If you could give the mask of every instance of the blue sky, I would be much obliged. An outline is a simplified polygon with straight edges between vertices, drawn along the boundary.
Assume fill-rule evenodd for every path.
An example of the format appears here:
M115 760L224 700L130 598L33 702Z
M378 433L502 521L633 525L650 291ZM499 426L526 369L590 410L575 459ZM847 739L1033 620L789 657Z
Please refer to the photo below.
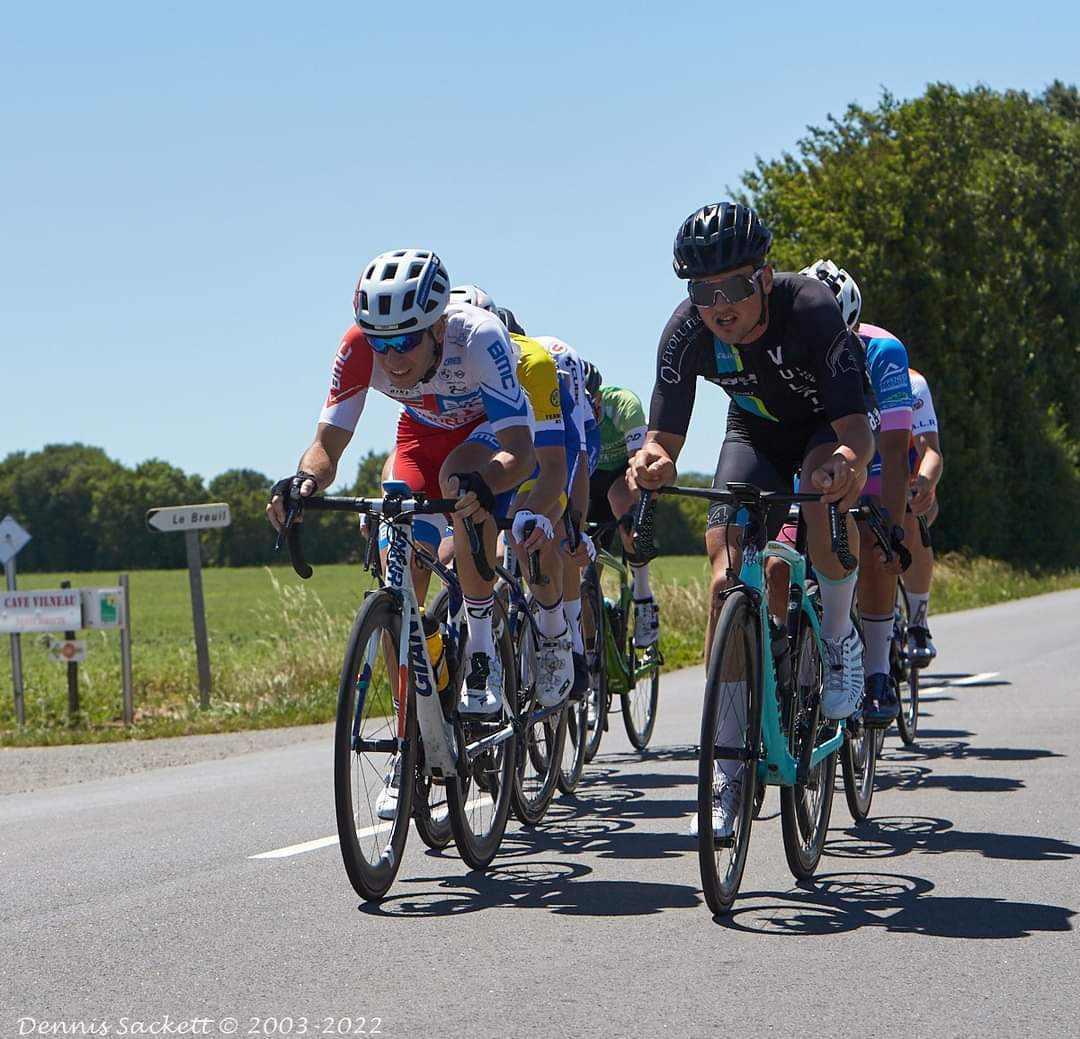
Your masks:
M647 401L658 334L684 290L670 270L674 228L696 206L725 196L758 155L772 158L852 101L873 105L884 87L901 98L919 95L929 81L1041 91L1052 79L1080 80L1080 16L1074 3L770 4L551 2L542 5L413 3L39 3L5 7L0 59L0 455L78 439L128 464L158 456L208 479L229 468L250 466L274 477L290 472L313 434L337 340L350 321L354 282L366 259L385 249L418 245L439 251L455 282L475 281L516 312L529 332L562 336L601 367L607 380L631 386ZM700 392L683 466L711 471L723 428L723 393ZM395 411L388 401L372 399L340 474L351 480L362 451L391 444Z

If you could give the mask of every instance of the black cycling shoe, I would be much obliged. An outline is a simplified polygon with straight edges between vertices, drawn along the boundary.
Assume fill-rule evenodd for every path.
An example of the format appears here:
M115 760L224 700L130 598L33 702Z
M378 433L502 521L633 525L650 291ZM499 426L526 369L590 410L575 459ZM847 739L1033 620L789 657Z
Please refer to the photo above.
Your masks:
M864 724L869 728L887 728L899 715L899 702L890 675L878 673L869 675L866 680L865 693L862 716Z
M573 652L572 656L573 660L574 678L568 697L571 701L579 702L583 700L589 688L589 674L585 654Z
M909 645L909 655L914 666L919 669L927 667L936 658L936 649L933 644L928 627L917 625L913 625L908 627Z

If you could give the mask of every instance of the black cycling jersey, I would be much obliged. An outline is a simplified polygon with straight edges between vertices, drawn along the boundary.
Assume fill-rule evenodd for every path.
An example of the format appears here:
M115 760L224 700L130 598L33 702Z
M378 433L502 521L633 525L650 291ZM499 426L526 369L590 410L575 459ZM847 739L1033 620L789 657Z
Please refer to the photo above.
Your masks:
M649 429L686 436L699 377L723 387L741 413L758 420L747 425L764 427L771 423L807 434L825 422L875 409L876 403L867 377L862 341L847 328L832 291L819 280L795 274L776 274L768 301L768 328L753 343L734 345L722 342L707 327L688 298L678 306L665 327L658 350L657 375L651 403Z

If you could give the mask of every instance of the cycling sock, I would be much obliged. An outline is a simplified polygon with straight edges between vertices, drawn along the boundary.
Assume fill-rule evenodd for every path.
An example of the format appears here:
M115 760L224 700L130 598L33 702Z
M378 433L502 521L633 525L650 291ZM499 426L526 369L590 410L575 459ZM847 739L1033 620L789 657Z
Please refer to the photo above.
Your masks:
M631 564L630 568L633 582L632 593L634 600L639 601L654 598L650 585L649 576L649 564Z
M894 619L892 615L880 616L861 614L861 618L865 647L865 662L864 666L866 675L889 673L889 655Z
M494 651L492 628L492 617L494 596L490 596L485 599L476 600L465 597L468 635L465 654L470 655L475 652L483 652L491 656Z
M580 598L572 600L564 599L563 608L567 624L570 629L574 653L584 654L584 644L581 632L581 602Z
M736 747L742 746L745 741L745 728L747 689L747 682L722 682L720 688L720 707L715 742L715 746ZM742 763L734 759L717 759L717 769L729 779L737 777L741 771Z
M819 573L818 578L823 610L821 632L822 638L841 639L847 636L852 629L850 614L858 573L858 568L840 580L828 578Z
M537 623L540 633L544 638L549 639L560 637L567 631L567 621L564 615L563 601L561 597L556 603L550 606L538 603Z
M927 627L929 593L919 593L907 591L907 597L909 616L909 625Z

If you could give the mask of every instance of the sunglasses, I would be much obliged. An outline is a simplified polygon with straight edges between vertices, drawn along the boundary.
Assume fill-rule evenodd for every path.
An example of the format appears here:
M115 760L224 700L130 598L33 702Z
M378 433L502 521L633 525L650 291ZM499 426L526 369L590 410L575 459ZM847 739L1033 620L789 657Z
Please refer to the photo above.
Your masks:
M756 291L758 275L762 268L756 268L750 276L735 275L718 282L688 281L689 296L694 304L701 307L713 307L725 303L730 305L742 302L754 295Z
M406 353L418 347L423 340L427 329L421 331L386 337L367 335L367 339L375 353L385 354L392 350L398 353Z

